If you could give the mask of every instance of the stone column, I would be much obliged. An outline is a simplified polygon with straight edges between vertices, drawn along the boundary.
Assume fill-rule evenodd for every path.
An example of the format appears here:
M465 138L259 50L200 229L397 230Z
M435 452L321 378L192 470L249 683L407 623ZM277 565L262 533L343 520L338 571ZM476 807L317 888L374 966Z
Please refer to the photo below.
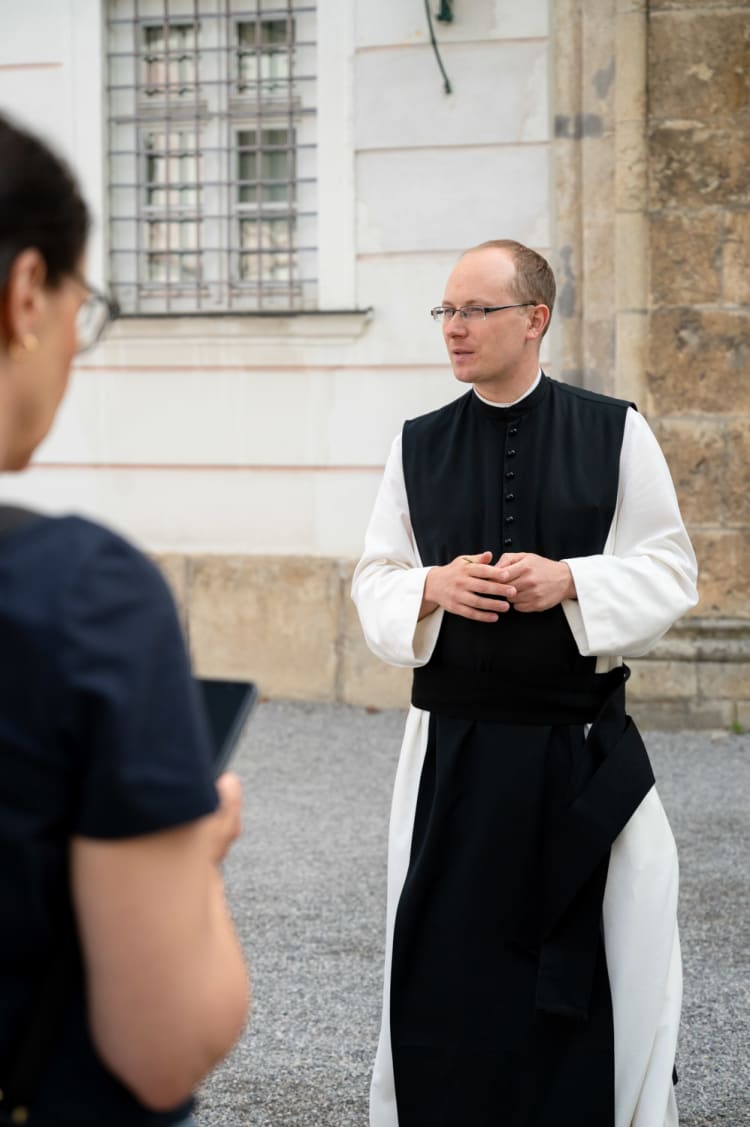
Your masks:
M615 20L616 33L615 130L615 312L615 395L642 405L645 398L645 357L648 329L648 253L649 231L646 209L648 168L646 115L647 67L647 28L645 0L617 0Z
M650 420L668 459L701 567L701 603L644 662L635 663L631 697L644 723L712 727L750 724L750 155L750 2L682 0L555 0L556 266L560 283L560 370L567 381L635 401Z
M555 183L555 265L559 286L558 307L561 376L566 382L610 393L614 391L614 337L615 275L611 267L615 247L614 200L614 156L615 0L556 0L553 13L553 34L555 73L553 82Z
M750 725L750 221L750 3L695 4L688 0L650 0L648 25L649 263L649 315L646 405L672 469L685 518L688 522L701 567L701 602L696 614L684 624L681 635L698 664L693 714L704 721Z
M555 142L556 266L560 287L558 311L561 352L560 369L564 380L641 403L644 397L645 344L647 336L647 256L646 19L645 0L556 0L554 7L555 74L554 79Z

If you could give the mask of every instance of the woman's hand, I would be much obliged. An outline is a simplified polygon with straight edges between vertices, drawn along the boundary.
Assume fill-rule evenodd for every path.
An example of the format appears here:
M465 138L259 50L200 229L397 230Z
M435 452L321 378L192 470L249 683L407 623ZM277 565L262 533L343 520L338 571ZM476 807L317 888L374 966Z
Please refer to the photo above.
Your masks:
M214 860L218 863L224 860L233 842L237 840L241 833L242 787L238 776L232 772L224 772L216 781L216 787L219 797L219 806L212 816L215 821L215 847Z

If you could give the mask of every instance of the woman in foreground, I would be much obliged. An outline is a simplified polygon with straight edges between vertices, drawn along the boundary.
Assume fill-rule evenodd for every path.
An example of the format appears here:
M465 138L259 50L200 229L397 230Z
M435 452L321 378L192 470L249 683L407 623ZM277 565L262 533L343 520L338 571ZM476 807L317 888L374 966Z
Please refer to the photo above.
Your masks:
M101 526L76 517L51 518L0 505L0 1118L23 1096L30 1127L191 1124L192 1089L239 1037L248 1008L248 983L242 955L226 905L219 865L239 831L241 787L233 774L213 782L208 730L196 694L172 598L156 568L129 544ZM66 388L73 356L98 338L112 310L85 281L86 208L67 168L41 143L0 116L0 469L22 471L49 429ZM33 1025L33 1083L24 1078L16 1055Z

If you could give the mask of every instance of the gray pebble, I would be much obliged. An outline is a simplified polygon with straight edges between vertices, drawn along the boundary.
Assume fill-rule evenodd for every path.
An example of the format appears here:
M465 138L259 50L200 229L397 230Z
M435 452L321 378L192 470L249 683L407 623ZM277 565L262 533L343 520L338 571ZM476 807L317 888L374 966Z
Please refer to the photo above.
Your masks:
M384 938L387 819L405 714L397 711L374 713L341 704L264 702L247 728L234 764L245 785L245 831L224 865L229 897L253 976L254 1003L251 1023L232 1054L203 1085L197 1114L198 1127L366 1127L369 1079L379 1029ZM652 733L646 737L662 798L677 840L681 865L680 918L685 977L685 995L677 1067L681 1127L750 1127L750 1101L747 1078L750 1043L749 909L748 780L750 736L684 733Z

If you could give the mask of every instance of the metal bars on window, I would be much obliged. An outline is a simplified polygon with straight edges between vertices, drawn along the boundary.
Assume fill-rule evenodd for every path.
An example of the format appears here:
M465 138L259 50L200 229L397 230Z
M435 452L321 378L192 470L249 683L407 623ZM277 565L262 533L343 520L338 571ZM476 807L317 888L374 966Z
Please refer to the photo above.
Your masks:
M305 0L110 0L108 70L111 287L125 314L303 310L315 307L317 298L315 135L316 74L315 4Z

